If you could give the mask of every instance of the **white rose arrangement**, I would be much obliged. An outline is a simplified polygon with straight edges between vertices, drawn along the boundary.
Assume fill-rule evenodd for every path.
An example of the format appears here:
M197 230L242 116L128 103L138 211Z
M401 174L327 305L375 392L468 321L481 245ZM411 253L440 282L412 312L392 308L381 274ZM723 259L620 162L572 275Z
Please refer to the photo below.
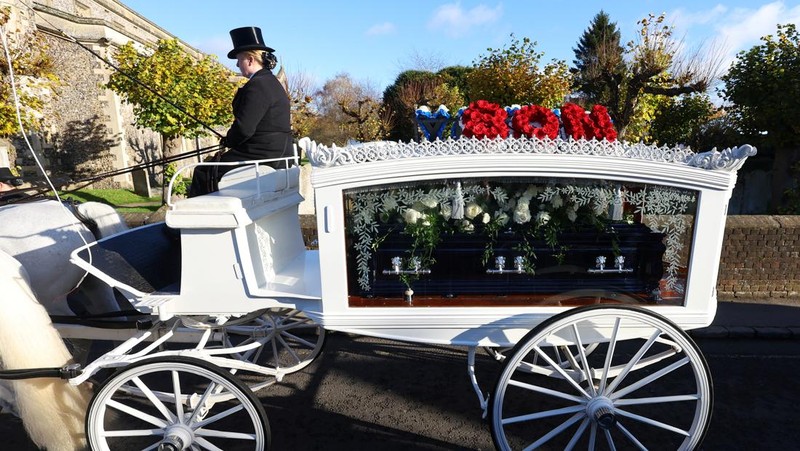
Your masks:
M465 206L464 216L468 219L472 220L473 219L483 212L482 207L476 203L470 202Z

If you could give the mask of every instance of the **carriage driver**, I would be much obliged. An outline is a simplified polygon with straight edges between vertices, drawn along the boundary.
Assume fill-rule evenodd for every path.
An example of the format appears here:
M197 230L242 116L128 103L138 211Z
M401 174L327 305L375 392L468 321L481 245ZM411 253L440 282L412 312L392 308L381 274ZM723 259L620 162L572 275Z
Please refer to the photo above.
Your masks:
M216 155L212 161L232 162L293 156L290 117L290 101L284 88L271 71L276 66L277 60L273 49L265 45L259 27L244 27L231 30L230 34L234 48L227 54L228 58L237 60L237 66L243 76L249 79L236 93L232 102L234 121L221 143L228 150ZM195 169L188 197L201 195L216 190L216 186L221 176L236 166L199 166ZM283 161L269 164L277 169L287 167Z

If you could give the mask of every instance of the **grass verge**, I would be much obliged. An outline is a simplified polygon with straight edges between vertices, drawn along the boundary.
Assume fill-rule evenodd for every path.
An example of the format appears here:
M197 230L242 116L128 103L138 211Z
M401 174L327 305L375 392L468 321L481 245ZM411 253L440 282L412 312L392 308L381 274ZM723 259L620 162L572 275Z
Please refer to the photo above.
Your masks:
M149 197L141 196L130 190L124 189L84 189L66 193L59 193L63 200L74 200L80 202L86 202L91 201L104 203L113 207L122 213L141 212L153 212L160 208L162 204L161 196Z

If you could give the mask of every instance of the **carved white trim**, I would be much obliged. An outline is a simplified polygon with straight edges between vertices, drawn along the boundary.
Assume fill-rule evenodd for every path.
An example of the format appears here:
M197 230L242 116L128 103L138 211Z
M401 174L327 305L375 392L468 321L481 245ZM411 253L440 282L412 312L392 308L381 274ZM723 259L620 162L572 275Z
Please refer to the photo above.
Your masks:
M750 145L744 145L719 151L715 148L708 152L696 153L688 148L647 145L640 143L634 144L617 141L612 142L593 140L571 140L527 138L497 138L492 140L461 137L456 139L404 143L400 142L381 141L355 144L344 147L317 145L310 149L308 156L313 166L322 168L381 161L456 155L489 154L550 154L607 156L679 164L710 170L732 172L737 171L748 157L756 154L756 148Z

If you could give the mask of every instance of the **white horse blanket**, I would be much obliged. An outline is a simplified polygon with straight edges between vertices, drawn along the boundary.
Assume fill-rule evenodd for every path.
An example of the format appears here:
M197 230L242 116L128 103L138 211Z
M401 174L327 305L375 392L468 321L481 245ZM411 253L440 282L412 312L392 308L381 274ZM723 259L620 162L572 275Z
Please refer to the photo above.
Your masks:
M31 286L37 298L51 315L73 315L66 302L66 297L84 278L86 272L69 262L70 253L77 248L94 241L95 237L88 227L59 202L51 200L15 204L0 207L0 250L15 258L26 268ZM126 230L125 223L112 207L97 202L88 202L76 206L77 214L97 224L99 238ZM90 297L97 306L88 306L87 310L91 312L108 311L116 307L110 290L105 294Z

